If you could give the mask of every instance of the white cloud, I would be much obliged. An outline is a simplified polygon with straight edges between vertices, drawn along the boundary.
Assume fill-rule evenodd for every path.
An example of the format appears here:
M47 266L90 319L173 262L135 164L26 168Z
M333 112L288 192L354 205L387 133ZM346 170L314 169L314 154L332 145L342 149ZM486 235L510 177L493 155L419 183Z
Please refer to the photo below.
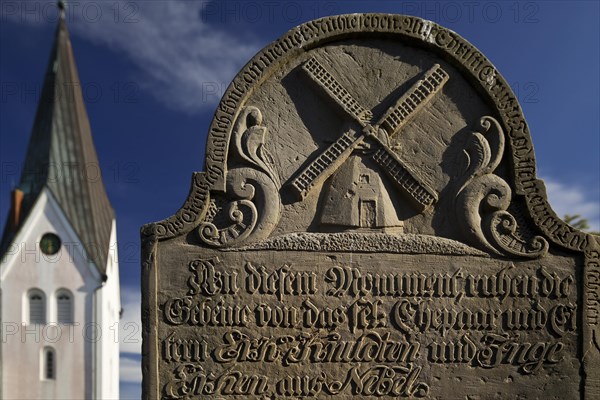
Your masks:
M598 188L591 188L591 190L575 184L564 183L552 178L543 178L545 184L550 204L554 211L562 218L567 214L573 215L577 214L588 220L591 230L600 231L600 204L597 199L597 194Z
M210 25L202 17L203 10L209 3L205 1L155 1L133 2L127 0L109 1L80 0L68 2L67 15L68 26L73 35L78 35L99 44L106 45L132 62L139 71L135 76L134 81L168 107L191 113L215 106L224 90L239 70L261 47L247 34L243 37L235 36L235 30L228 30ZM38 2L37 12L34 6L16 2L16 9L5 13L7 18L19 22L35 25L46 24L56 20L56 6L48 3ZM101 66L106 60L98 60Z
M119 322L119 331L120 353L126 353L141 354L141 346L142 342L141 329L141 296L140 289L123 286L121 289L121 294L123 313L122 317Z

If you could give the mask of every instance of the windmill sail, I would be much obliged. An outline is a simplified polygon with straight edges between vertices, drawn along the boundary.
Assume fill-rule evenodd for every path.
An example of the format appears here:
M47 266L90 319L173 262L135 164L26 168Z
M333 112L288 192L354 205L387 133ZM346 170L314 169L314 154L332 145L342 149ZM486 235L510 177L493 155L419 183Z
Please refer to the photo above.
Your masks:
M339 107L363 126L370 122L372 115L371 111L364 108L359 103L313 56L301 67L312 79Z
M345 133L307 166L291 183L291 187L295 189L302 200L307 196L311 189L331 176L350 155L355 148L361 143L365 135L350 131ZM358 102L315 58L311 58L301 67L308 75L323 91L331 99L346 113L358 122L364 128L372 117L371 111L364 108Z
M423 78L417 82L402 96L398 100L395 105L391 107L381 119L379 123L380 127L385 130L390 137L398 133L402 127L440 91L449 78L448 73L443 69L437 64L427 71Z
M420 182L391 150L373 134L377 126L383 129L390 138L398 133L402 127L440 91L449 78L448 73L437 64L427 71L422 78L411 87L382 117L376 127L370 125L372 113L360 105L352 96L315 58L311 58L301 67L311 79L346 113L358 122L364 130L359 133L351 131L345 133L318 156L292 180L291 186L299 195L302 200L310 193L311 189L324 181L334 173L348 158L359 144L368 136L374 138L379 147L373 157L392 179L394 183L408 193L415 201L419 208L423 209L429 207L437 200L435 192Z
M390 150L385 146L381 146L375 153L372 158L380 165L387 175L391 178L392 182L404 190L413 199L415 204L420 210L424 210L434 204L437 200L437 196L433 190L416 178L414 173Z
M345 133L315 159L292 181L292 187L295 188L302 200L306 197L312 188L331 176L350 155L358 145L364 139L364 135L354 136L352 130Z

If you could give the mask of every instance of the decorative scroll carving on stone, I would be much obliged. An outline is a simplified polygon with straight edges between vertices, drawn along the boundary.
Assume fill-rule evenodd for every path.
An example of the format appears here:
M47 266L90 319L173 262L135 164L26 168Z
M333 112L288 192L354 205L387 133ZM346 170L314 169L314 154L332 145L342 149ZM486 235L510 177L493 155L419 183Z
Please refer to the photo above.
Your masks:
M250 164L265 173L278 188L280 185L280 180L274 168L273 158L264 145L266 138L267 127L261 126L263 119L262 114L259 109L253 106L248 106L242 112L238 118L233 132L235 139L235 143L237 155Z
M471 139L464 151L468 164L465 174L465 180L458 192L456 200L457 221L468 240L479 247L495 254L506 256L509 255L530 258L536 258L545 255L548 249L548 243L543 237L534 235L526 235L524 229L520 229L517 220L508 210L512 199L512 192L508 183L498 176L493 174L500 163L504 152L505 140L502 128L498 121L489 116L484 116L479 122L485 133L473 132Z
M208 215L206 221L201 224L198 229L198 233L202 241L207 244L216 247L222 247L228 245L233 245L246 239L254 229L256 224L258 212L251 200L255 192L251 189L251 194L249 199L243 199L230 202L218 206L216 201L211 202L211 208L215 210L215 215ZM226 214L227 218L214 219L222 213Z
M220 248L239 245L252 236L252 240L261 240L266 238L274 228L279 218L281 210L281 201L279 193L280 181L273 167L273 159L264 145L267 128L262 126L262 114L258 108L250 106L243 109L236 122L233 133L235 147L232 150L234 158L248 165L228 170L226 192L213 194L205 220L198 226L198 235L203 242L211 246Z

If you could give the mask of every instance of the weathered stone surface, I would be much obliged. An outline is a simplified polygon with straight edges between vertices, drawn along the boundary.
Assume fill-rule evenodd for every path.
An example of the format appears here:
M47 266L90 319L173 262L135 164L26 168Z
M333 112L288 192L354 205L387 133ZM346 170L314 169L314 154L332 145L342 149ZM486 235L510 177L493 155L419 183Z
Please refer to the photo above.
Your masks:
M324 18L296 27L254 57L233 81L219 105L209 130L205 172L194 173L189 198L175 216L143 227L143 352L144 398L184 399L360 398L500 398L591 399L600 396L598 326L600 271L598 238L567 226L548 206L543 182L536 178L532 142L518 102L503 77L479 51L455 33L420 18L399 15L357 14Z

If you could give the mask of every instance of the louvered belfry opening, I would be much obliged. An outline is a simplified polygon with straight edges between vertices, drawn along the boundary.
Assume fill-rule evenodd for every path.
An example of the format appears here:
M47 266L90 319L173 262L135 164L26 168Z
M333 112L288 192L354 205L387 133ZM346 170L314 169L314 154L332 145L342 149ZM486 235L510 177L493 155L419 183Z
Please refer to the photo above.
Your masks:
M46 324L46 315L45 296L40 291L36 290L31 290L28 297L29 303L29 324Z
M57 322L60 324L73 324L73 299L71 294L66 291L61 291L57 293L56 302L57 300Z

